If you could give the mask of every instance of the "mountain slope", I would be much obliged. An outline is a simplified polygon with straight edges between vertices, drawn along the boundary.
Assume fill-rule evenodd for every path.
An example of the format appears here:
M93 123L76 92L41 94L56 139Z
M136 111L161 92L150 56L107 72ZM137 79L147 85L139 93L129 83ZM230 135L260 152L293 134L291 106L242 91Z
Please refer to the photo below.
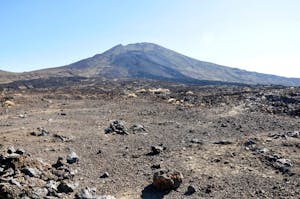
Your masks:
M192 80L205 80L242 83L251 84L269 84L292 85L300 85L300 79L294 78L289 78L252 72L201 61L188 57L152 43L138 43L124 46L122 45L118 45L103 53L60 68L60 70L64 71L68 70L77 75L88 77L102 76L114 78L115 77L141 78L175 80L173 81Z

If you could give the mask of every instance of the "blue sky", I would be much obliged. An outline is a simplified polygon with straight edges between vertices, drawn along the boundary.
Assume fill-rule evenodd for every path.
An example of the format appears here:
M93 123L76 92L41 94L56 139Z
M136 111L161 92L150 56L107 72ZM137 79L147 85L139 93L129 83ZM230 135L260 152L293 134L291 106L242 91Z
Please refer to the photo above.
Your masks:
M197 59L248 70L291 77L300 77L300 1L296 0L125 0L11 0L7 1L3 0L0 5L0 69L11 71L26 71L49 67L62 66L102 52L120 43L124 44L142 42L153 42Z

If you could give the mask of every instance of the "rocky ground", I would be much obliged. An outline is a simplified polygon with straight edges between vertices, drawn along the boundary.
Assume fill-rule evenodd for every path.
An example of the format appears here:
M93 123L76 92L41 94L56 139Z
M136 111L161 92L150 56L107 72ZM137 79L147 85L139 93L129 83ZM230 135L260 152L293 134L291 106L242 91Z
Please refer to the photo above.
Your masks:
M39 87L23 85L10 89L2 89L0 115L0 198L131 198L155 199L165 198L299 198L300 192L300 118L300 88L271 86L197 86L158 82L136 81L84 81L80 84L76 83L59 87Z

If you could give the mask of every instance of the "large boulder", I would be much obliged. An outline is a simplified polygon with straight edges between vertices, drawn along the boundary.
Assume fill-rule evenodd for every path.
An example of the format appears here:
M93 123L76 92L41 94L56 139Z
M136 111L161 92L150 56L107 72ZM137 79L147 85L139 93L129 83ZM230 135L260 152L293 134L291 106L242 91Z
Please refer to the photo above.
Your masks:
M156 172L155 172L153 176L153 184L157 189L165 191L175 190L181 185L183 178L183 174L177 171L160 170Z

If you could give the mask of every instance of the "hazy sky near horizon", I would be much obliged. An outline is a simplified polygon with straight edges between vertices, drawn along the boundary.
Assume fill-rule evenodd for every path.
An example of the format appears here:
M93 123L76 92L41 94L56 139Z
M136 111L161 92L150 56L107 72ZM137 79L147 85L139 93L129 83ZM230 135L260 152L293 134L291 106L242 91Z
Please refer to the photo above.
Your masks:
M125 0L26 0L20 1L16 0L0 1L0 69L18 72L65 65L100 53L120 43L124 44L143 42L150 42L158 44L186 55L200 60L253 71L290 77L300 77L300 0Z

